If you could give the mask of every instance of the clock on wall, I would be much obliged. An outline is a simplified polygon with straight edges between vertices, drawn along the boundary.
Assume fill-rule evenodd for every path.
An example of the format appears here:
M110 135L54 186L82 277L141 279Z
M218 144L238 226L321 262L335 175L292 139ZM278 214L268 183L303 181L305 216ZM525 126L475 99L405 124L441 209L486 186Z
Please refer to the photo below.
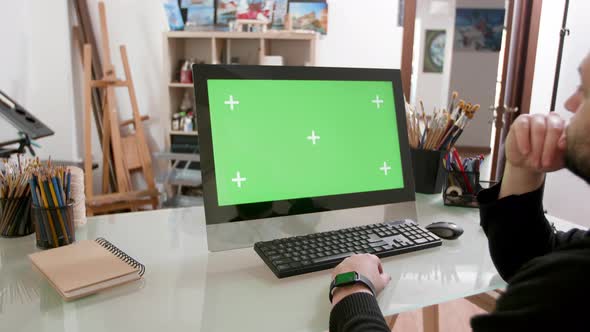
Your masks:
M442 73L444 64L445 51L446 37L446 30L426 30L425 42L424 47L424 57L423 72L428 73Z

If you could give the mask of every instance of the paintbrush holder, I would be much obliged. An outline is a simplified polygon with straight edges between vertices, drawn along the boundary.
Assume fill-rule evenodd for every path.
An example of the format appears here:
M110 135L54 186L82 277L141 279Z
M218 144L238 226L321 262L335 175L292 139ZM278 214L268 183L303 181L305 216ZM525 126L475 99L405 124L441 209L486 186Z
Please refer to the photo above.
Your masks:
M73 211L75 203L71 199L66 206L60 207L41 207L33 203L31 206L31 213L33 222L37 231L37 247L41 249L46 249L59 247L71 244L75 242L75 229Z
M31 196L27 195L19 198L0 199L0 237L23 237L32 234L35 230L31 219L30 208Z
M415 189L416 193L431 194L440 194L445 182L445 170L442 161L448 151L444 150L440 151L436 151L411 148L411 152Z

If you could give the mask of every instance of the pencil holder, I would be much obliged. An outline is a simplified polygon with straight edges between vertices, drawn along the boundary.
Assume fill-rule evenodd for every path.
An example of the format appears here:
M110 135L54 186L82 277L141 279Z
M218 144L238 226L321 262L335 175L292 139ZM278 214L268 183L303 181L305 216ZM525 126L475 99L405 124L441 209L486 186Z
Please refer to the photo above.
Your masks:
M442 160L447 153L447 150L436 151L411 148L412 164L415 186L415 191L418 193L431 194L437 194L441 192L445 179L445 170L442 163Z
M480 181L480 176L479 172L471 172L447 171L445 185L443 192L443 197L444 205L453 206L477 208L479 207L479 203L477 199L477 194L482 190L488 188L497 183L492 181Z
M35 230L31 219L30 210L31 195L28 195L17 198L4 198L0 199L0 237L20 237L32 234Z
M31 213L33 222L37 231L37 247L43 249L54 248L70 244L75 242L75 230L73 214L74 201L70 200L66 206L60 207L41 207L33 203L31 206Z

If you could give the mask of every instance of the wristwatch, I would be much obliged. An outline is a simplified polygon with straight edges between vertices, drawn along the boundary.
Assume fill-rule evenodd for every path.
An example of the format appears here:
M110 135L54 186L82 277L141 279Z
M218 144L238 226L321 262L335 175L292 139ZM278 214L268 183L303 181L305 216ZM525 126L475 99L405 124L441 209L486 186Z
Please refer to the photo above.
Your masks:
M374 286L370 280L362 275L354 271L346 272L347 273L338 274L331 283L330 287L329 296L330 303L332 303L333 295L335 288L340 287L351 285L359 283L363 284L370 289L371 293L376 297L376 292Z

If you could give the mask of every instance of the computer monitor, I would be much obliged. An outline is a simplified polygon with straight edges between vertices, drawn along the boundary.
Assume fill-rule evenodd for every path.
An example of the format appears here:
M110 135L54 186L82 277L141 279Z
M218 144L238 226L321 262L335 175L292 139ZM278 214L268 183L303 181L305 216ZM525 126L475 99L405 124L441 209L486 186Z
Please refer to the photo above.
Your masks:
M416 218L415 196L406 126L405 107L399 70L307 67L194 65L193 70L201 160L205 211L209 250L217 251L250 246L255 242L346 227L357 224L377 223L394 218Z

